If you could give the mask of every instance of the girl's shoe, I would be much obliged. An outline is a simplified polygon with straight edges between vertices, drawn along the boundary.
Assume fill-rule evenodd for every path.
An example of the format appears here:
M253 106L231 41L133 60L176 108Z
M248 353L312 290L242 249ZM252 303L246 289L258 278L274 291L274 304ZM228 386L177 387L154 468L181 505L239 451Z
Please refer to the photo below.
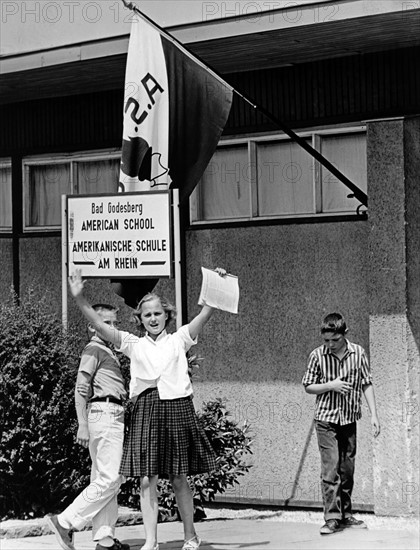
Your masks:
M201 543L201 539L196 535L196 536L184 542L184 546L183 544L182 550L197 550L199 547Z
M152 550L159 550L159 545L157 542L156 544L153 548ZM143 546L142 546L140 550L143 550L147 547Z

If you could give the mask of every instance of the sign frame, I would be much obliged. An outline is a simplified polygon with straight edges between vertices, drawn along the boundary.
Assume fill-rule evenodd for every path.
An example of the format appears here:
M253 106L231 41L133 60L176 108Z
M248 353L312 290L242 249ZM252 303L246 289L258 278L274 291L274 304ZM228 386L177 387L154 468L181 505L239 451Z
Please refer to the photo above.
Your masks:
M67 247L66 256L66 267L67 277L70 273L70 266L74 269L78 268L71 256L71 245L74 241L73 236L70 241L71 233L70 204L79 201L88 201L92 202L92 198L97 202L109 200L111 202L115 201L124 202L132 197L138 197L145 198L145 202L152 197L160 196L165 197L167 203L159 213L159 217L167 213L167 225L164 229L168 232L164 234L167 238L168 248L166 252L167 258L165 270L158 270L148 273L126 274L124 270L120 273L112 272L113 273L105 272L104 274L88 273L82 274L83 279L140 279L157 278L170 279L174 277L174 234L172 206L173 206L173 194L171 189L166 190L146 191L137 192L75 195L66 195L65 207ZM142 231L141 228L135 231ZM92 212L91 216L96 216Z

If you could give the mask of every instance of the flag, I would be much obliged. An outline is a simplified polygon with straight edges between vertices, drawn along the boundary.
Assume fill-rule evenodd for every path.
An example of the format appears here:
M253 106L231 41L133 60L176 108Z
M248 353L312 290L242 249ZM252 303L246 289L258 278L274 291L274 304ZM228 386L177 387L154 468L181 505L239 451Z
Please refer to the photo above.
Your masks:
M124 103L123 110L123 140L119 192L131 192L178 188L180 201L187 199L201 177L215 150L230 112L233 92L232 88L213 73L184 49L134 12L127 59ZM115 292L121 296L129 306L134 308L145 293L150 292L157 283L159 279L111 280Z
M124 192L178 188L181 202L189 196L201 177L215 150L230 112L232 101L232 88L182 48L134 12L127 60L124 107L122 158L119 191Z

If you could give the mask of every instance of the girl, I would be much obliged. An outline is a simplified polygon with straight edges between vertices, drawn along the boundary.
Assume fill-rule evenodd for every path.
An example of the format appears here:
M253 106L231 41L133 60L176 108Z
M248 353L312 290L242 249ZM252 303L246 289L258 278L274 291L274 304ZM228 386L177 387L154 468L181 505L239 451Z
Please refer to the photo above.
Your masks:
M199 313L191 322L172 334L166 333L166 327L175 316L175 308L164 299L155 294L148 294L140 302L134 314L146 333L142 338L105 325L83 295L83 281L79 270L69 278L71 292L83 314L94 327L100 337L114 344L117 350L131 358L130 398L135 402L128 434L125 443L120 473L128 477L141 477L140 499L146 540L142 550L158 550L157 535L158 504L157 491L158 475L168 476L174 490L184 529L184 544L181 550L197 550L201 542L195 531L193 520L193 498L186 476L210 471L215 468L215 454L204 432L198 424L192 400L192 388L188 372L186 353L196 342L196 338L215 310L205 304ZM220 276L226 276L226 270L216 268Z

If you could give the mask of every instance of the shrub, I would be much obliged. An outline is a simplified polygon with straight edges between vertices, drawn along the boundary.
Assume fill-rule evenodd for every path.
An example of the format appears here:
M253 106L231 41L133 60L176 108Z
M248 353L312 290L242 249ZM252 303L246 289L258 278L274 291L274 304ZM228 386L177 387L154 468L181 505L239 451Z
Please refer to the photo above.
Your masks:
M31 289L19 302L13 292L0 306L0 380L2 391L0 395L0 429L2 453L0 457L0 516L5 517L23 518L42 515L48 511L64 508L88 481L89 463L87 451L75 443L77 423L74 407L74 385L81 345L78 340L63 333L61 320L51 315L44 299L39 299Z
M248 453L252 453L251 449L252 439L249 433L249 426L245 421L241 428L236 421L231 419L230 414L226 407L223 399L219 398L203 404L203 409L198 415L201 424L217 455L216 470L210 473L198 475L193 477L194 494L200 498L201 502L207 502L213 500L217 494L221 494L238 483L238 477L242 476L249 471L251 466L244 459Z

